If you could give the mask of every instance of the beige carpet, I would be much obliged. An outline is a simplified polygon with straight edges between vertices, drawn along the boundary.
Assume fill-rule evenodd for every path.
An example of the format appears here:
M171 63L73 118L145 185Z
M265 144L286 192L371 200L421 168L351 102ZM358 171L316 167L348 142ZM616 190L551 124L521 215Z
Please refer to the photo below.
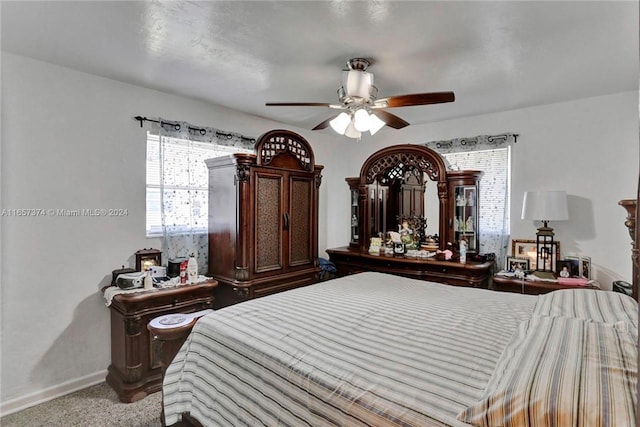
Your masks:
M161 426L160 418L161 404L161 392L155 393L139 401L127 404L119 402L117 395L106 383L102 383L4 417L0 418L0 427L54 427L157 427Z

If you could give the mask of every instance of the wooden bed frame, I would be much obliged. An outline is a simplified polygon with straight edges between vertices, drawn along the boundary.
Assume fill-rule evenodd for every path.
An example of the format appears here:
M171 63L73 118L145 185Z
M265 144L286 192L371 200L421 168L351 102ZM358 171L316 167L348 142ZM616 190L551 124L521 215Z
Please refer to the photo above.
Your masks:
M638 288L640 284L640 226L635 226L640 223L640 209L636 209L637 205L640 200L640 175L639 173L638 186L638 192L635 200L633 212L624 206L630 214L624 224L629 228L632 239L632 253L633 273L632 282L633 295L636 300L640 301L638 294ZM194 418L188 413L182 413L182 421L172 425L172 427L204 427L198 420ZM640 390L638 396L638 407L640 407ZM636 426L640 427L640 418L636 422ZM640 372L640 357L637 364ZM161 417L163 427L164 425L164 416ZM640 389L640 381L639 388Z
M632 237L633 241L632 246L632 257L633 269L632 286L633 294L636 300L640 301L640 297L638 295L638 289L640 285L640 209L637 208L640 201L640 175L639 173L638 184L638 189L636 197L636 201L635 218L632 214L633 228ZM637 407L640 408L640 382L638 382L638 394ZM640 427L640 417L637 417L636 422L636 427ZM638 359L638 372L640 372L640 356ZM640 349L640 338L639 336L638 346Z

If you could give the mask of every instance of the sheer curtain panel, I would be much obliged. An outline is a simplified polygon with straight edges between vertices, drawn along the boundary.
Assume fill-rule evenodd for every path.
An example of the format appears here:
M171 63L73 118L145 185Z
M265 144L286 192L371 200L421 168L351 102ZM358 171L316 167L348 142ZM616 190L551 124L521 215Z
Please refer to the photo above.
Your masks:
M159 118L147 135L147 236L162 236L162 255L165 260L189 257L192 253L197 257L199 274L206 274L208 270L208 172L204 159L240 152L252 152L255 139L211 128L193 126L185 122L165 121Z

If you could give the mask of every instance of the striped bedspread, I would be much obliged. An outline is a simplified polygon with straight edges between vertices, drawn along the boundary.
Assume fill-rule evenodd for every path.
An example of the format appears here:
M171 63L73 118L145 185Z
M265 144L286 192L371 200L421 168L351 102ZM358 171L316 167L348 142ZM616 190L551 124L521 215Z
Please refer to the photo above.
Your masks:
M451 286L376 273L362 273L250 301L223 309L201 318L167 371L164 381L164 408L166 425L177 423L182 412L188 412L206 426L469 426L456 418L459 414L482 398L504 350L521 324L533 316L538 297Z

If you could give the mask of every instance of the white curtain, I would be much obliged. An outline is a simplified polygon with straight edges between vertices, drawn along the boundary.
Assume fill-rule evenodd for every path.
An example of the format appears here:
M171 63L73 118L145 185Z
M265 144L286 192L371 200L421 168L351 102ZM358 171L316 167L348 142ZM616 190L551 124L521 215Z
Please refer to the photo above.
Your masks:
M510 239L509 220L510 174L510 153L511 145L516 142L517 135L510 133L496 135L483 135L439 141L433 141L422 144L442 155L450 170L482 170L484 173L479 184L480 189L479 222L480 253L495 253L497 270L501 269L508 251L508 244Z
M169 260L189 257L192 253L197 257L199 274L206 274L208 270L208 170L203 160L239 151L253 152L255 139L213 128L194 126L184 122L167 121L159 118L153 125L150 133L158 136L157 156L159 191L159 201L162 237L162 255L164 260Z

